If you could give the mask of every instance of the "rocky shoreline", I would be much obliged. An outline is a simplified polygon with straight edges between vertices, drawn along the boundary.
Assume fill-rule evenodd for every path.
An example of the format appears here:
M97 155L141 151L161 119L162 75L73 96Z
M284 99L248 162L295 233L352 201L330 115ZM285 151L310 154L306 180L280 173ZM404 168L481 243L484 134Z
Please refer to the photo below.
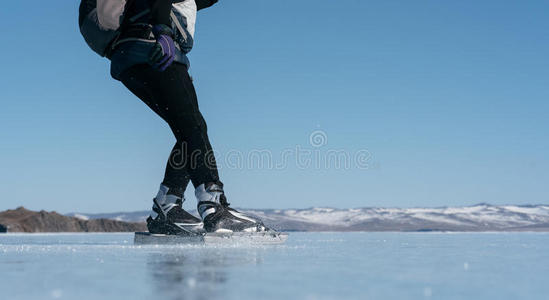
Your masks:
M28 210L23 207L16 208L18 209L0 212L0 232L19 232L28 233L51 232L125 232L146 231L146 225L142 222L127 222L101 218L103 219L84 220L77 218L62 215L56 212L38 211L34 211Z

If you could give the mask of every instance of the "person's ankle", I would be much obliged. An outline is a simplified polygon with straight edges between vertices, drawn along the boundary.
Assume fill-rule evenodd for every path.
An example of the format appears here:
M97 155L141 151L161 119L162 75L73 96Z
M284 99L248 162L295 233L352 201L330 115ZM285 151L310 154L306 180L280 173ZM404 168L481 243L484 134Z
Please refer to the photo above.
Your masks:
M161 204L173 203L176 204L182 204L184 201L184 196L183 198L184 193L183 189L176 187L169 187L163 183L161 184L160 185L159 190L155 198L158 203Z
M205 202L210 202L219 203L220 196L224 194L223 185L219 182L208 182L200 185L196 187L195 191L195 195L198 203Z

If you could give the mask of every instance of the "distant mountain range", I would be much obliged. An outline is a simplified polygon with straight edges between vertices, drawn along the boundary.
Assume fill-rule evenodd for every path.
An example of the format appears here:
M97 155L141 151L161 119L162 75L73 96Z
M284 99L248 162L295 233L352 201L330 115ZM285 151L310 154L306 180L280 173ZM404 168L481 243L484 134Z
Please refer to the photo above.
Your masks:
M365 208L345 209L325 208L291 209L278 210L274 209L241 209L245 212L261 218L268 225L283 231L474 231L549 231L549 205L536 205L516 206L512 205L496 206L485 204L479 204L474 206L460 207L420 208ZM102 214L71 213L67 216L75 217L83 220L106 219L129 222L144 222L150 212L145 210L136 212L125 212Z

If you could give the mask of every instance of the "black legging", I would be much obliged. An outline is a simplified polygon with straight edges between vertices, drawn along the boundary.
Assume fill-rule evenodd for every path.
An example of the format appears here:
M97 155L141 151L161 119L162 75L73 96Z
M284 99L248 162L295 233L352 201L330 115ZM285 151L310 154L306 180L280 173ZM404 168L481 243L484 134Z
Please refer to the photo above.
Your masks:
M168 124L175 136L177 141L171 152L166 168L163 184L171 189L178 190L182 193L191 179L195 188L203 183L216 182L220 184L216 162L208 136L206 123L199 110L196 93L191 79L184 65L175 63L163 72L155 71L148 65L136 65L123 72L120 79L126 87L146 104Z

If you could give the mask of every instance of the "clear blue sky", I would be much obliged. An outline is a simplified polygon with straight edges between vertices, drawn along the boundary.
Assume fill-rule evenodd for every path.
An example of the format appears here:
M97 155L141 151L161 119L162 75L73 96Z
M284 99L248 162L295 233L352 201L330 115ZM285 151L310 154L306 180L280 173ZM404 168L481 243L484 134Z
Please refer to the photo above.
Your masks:
M549 1L358 1L293 1L221 0L219 4L199 14L195 47L190 58L202 112L208 122L212 144L220 152L269 149L276 159L284 149L299 147L325 152L334 149L352 153L365 149L370 152L369 168L300 168L294 163L282 169L254 168L222 168L221 173L230 202L239 207L270 208L397 206L401 207L467 205L483 202L495 204L549 203L549 31ZM162 178L165 161L174 140L167 126L119 83L110 78L108 61L90 52L79 33L77 23L77 1L49 1L45 2L7 1L0 11L2 31L0 87L0 210L23 205L32 209L91 212L147 210ZM329 142L321 148L311 148L308 136L317 129L326 133ZM187 207L196 206L191 192Z

